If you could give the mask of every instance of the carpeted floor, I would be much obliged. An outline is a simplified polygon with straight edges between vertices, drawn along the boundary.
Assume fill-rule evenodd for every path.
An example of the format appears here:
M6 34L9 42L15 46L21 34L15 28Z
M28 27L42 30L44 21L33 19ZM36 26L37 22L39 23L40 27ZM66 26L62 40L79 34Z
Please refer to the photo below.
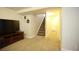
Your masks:
M54 39L55 40L47 38L46 38L42 36L36 36L38 37L27 39L29 38L21 40L12 44L1 49L0 50L1 51L60 51L60 40Z

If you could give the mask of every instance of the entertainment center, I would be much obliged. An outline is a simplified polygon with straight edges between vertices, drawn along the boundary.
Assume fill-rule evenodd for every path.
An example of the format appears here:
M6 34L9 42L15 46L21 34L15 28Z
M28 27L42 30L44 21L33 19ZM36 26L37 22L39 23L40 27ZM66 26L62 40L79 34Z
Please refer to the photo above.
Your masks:
M24 32L20 31L19 28L19 21L14 20L0 19L0 48L2 48L15 42L20 40L24 39Z
M13 33L6 35L5 35L1 37L0 38L0 48L2 48L15 42L20 40L24 39L24 35L23 32L15 32L17 33Z

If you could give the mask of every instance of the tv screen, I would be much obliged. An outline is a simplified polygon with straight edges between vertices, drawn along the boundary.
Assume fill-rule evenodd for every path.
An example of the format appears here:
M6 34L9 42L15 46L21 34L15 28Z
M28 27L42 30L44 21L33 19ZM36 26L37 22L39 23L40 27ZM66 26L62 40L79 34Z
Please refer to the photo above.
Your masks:
M19 21L14 20L10 20L0 19L0 35L4 35L12 33L19 31Z

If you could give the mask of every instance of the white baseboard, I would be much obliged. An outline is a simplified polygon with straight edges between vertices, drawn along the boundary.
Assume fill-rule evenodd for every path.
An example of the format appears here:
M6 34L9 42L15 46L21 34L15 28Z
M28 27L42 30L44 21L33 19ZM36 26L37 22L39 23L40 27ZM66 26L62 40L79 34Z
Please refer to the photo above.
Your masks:
M68 49L62 48L61 48L61 51L73 51Z
M26 36L24 37L26 38L33 38L37 35L28 35Z

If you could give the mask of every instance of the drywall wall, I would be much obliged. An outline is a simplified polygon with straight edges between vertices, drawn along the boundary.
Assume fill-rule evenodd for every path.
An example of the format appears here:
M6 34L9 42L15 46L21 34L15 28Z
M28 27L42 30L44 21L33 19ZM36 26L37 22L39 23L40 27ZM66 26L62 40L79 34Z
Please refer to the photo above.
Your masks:
M20 20L21 18L21 16L19 15L14 11L7 8L0 7L0 18L7 19L16 20Z
M61 8L54 8L52 9L47 11L46 14L46 37L47 37L54 40L60 40L60 16L61 12L60 14Z
M36 36L39 29L39 28L44 18L44 15L43 14L30 14L30 15L25 15L26 16L26 19L25 20L29 19L30 21L30 22L25 24L26 26L24 26L25 27L25 32L26 34L25 34L27 38L32 38ZM27 22L25 21L25 22Z
M25 26L24 27L25 31L24 29L26 38L30 38L34 37L33 32L34 27L32 27L36 25L34 23L33 25L33 20L35 20L34 15L25 15L26 17L27 18L23 20L25 21L24 24ZM27 23L27 19L29 19L29 23Z
M62 8L62 41L61 46L62 50L72 50L70 51L75 50L79 50L79 8L75 7L67 7L69 8L65 7L67 8Z

